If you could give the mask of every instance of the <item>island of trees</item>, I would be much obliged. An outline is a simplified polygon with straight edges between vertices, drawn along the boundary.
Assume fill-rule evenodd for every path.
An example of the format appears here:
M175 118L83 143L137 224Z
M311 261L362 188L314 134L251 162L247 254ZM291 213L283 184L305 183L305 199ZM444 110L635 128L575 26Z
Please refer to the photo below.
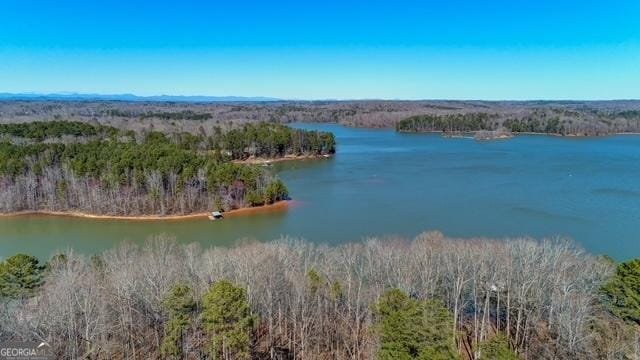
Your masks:
M0 341L33 341L50 343L57 358L276 359L421 359L425 360L608 359L637 359L639 354L640 314L640 259L615 265L610 259L588 255L568 242L524 239L497 241L486 239L449 239L438 233L424 233L413 240L372 238L362 242L330 247L287 239L266 243L247 243L235 247L202 249L197 245L180 245L168 238L151 238L143 247L126 243L89 259L69 251L43 262L24 253L0 261Z
M336 150L333 134L293 129L280 124L266 123L246 124L240 128L226 131L216 128L211 134L182 132L166 133L150 130L137 132L121 130L109 126L67 121L51 121L10 124L0 124L0 212L41 211L72 212L120 216L185 214L268 204L287 198L288 193L285 185L265 168L253 165L237 164L232 161L251 157L278 158L289 155L312 156L331 154Z

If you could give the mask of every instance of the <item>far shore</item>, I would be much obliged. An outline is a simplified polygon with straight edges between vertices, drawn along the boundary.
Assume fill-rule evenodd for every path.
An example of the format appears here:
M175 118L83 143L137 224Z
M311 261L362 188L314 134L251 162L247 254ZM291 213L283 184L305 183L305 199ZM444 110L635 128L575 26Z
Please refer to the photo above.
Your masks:
M490 139L510 139L521 135L528 136L549 136L558 137L581 138L598 138L623 135L636 136L640 135L640 132L619 132L589 135L585 134L577 134L573 133L567 134L535 132L512 132L508 135L504 136L497 136ZM440 130L418 131L394 130L398 133L405 134L440 134L446 138L464 138L475 139L475 137L470 135L475 135L477 131L464 132L461 134L469 134L469 136L461 135L451 135ZM486 139L477 139L481 141Z
M0 213L0 218L5 217L16 217L34 215L72 217L106 220L148 221L169 220L178 220L201 219L208 218L211 212L206 212L178 215L150 215L128 216L106 215L101 215L70 211L52 211L38 210L36 211L24 211L9 213ZM277 211L284 211L296 203L292 200L283 200L272 204L253 207L249 207L230 210L223 213L224 217L234 217L247 216L255 214Z
M322 155L285 155L284 157L276 158L268 158L250 157L244 160L234 160L233 163L244 164L268 164L272 163L289 161L302 160L314 159L329 158L333 156L333 154L326 154Z

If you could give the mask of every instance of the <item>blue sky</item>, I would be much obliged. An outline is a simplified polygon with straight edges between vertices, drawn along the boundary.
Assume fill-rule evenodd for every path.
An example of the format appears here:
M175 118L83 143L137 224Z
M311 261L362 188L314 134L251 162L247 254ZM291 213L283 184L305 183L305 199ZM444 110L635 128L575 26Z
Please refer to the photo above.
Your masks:
M0 92L34 92L131 93L139 95L214 95L265 96L302 99L353 98L418 99L619 99L640 98L640 0L580 1L576 0L396 1L274 1L270 2L162 1L74 1L2 0L0 4Z

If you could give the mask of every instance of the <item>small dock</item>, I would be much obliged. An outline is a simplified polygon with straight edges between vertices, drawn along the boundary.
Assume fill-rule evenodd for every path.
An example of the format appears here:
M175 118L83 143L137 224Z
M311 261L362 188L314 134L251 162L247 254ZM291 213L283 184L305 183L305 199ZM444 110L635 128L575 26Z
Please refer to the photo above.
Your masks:
M224 217L223 214L219 211L214 211L209 215L209 219L213 221L217 220L221 220L225 218Z

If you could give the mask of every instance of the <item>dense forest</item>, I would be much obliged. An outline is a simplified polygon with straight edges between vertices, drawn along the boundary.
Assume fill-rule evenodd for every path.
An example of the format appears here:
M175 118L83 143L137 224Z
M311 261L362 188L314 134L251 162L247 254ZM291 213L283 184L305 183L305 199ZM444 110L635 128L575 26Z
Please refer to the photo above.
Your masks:
M396 125L396 130L400 132L469 132L492 129L494 125L491 120L497 118L497 115L491 115L484 113L469 113L465 114L435 115L423 115L413 116L400 121Z
M409 117L396 123L396 130L400 132L443 132L447 133L482 132L498 131L502 134L513 133L535 133L561 135L587 135L592 136L609 134L617 131L609 120L602 123L585 123L570 117L564 116L560 113L551 113L544 111L536 110L529 114L518 117L503 117L497 113L487 113L479 112L456 114L432 115L418 115ZM620 113L621 118L628 119L627 112Z
M283 125L270 123L246 124L242 128L224 132L219 129L212 134L171 133L167 134L156 131L122 131L108 126L66 121L0 124L0 212L37 211L60 211L115 215L152 215L186 214L214 209L229 209L275 202L288 196L286 186L262 167L233 163L251 156L277 158L292 154L313 156L334 153L335 142L332 134L292 129Z
M590 256L566 241L552 240L511 239L507 241L484 239L449 239L438 233L424 233L413 240L372 238L362 242L330 247L289 239L266 243L246 243L230 248L201 248L196 244L182 245L163 237L150 239L143 247L125 243L89 259L71 252L55 255L46 262L22 253L0 261L0 341L44 341L51 344L58 358L121 358L300 359L500 359L637 359L640 352L638 340L640 321L640 259L616 265L609 259Z
M429 129L432 120L437 131L448 131L453 128L549 133L569 135L602 135L616 133L640 132L640 101L629 100L609 101L457 101L449 100L393 101L372 100L364 101L281 101L259 102L210 102L106 101L6 100L0 102L0 122L27 122L63 119L98 123L122 129L138 131L152 126L156 131L169 132L190 132L196 134L202 129L211 134L217 126L226 131L243 124L267 121L280 123L303 122L338 123L349 126L359 127L394 128L400 121L417 116L433 117L424 126Z

